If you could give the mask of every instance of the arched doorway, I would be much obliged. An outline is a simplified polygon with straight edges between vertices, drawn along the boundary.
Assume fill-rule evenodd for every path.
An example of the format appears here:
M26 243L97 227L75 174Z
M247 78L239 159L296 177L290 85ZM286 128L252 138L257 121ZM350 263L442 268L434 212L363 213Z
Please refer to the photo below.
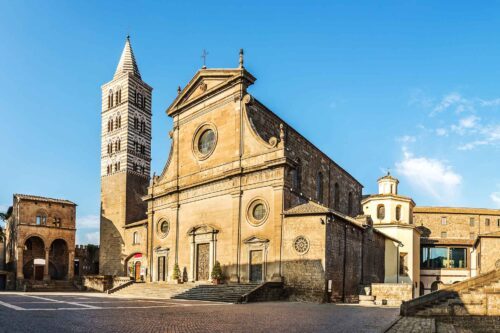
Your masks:
M62 280L67 279L68 272L69 254L68 247L66 241L61 239L57 239L52 242L49 253L49 274L51 279L58 280Z
M431 285L431 292L437 291L439 288L439 286L443 283L440 281L434 281Z
M136 253L129 256L129 257L126 262L126 275L135 280L136 281L144 281L145 279L146 258L141 254L143 253Z
M23 255L23 274L25 279L38 280L43 280L44 275L45 257L45 246L44 242L40 237L36 236L32 236L25 241Z

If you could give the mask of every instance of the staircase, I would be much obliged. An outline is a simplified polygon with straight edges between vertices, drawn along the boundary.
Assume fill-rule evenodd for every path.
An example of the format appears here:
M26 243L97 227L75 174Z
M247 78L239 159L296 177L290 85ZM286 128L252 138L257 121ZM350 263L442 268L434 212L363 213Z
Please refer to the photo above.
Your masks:
M212 285L198 285L171 298L175 299L194 300L210 301L234 303L241 303L243 300L245 295L247 295L259 287L261 285L257 283L251 283L247 284L234 284Z
M500 316L500 270L495 270L490 272L455 284L434 292L403 303L401 306L401 315L406 316Z
M191 283L179 284L169 284L163 283L153 282L151 283L133 283L114 292L113 295L116 295L126 297L137 297L148 298L165 299L169 299L192 288L197 285Z
M30 281L26 282L25 287L25 291L30 292L75 292L80 291L73 283L72 281L58 280L52 280L44 282L40 281Z

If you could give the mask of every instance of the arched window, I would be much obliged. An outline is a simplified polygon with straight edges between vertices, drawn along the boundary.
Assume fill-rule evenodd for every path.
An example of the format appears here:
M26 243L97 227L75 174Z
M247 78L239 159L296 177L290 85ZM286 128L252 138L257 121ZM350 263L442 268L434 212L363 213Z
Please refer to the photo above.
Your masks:
M377 210L377 217L380 221L381 220L385 218L385 206L383 205L378 205Z
M399 204L396 208L396 221L400 221L401 219L401 207Z
M113 131L114 129L114 124L113 119L110 119L110 126L109 127L110 131Z
M353 213L353 196L352 192L349 192L348 195L348 215L352 215Z
M122 140L118 139L117 144L117 151L121 151L121 141Z
M121 128L121 115L118 115L116 118L116 128Z
M140 107L142 108L143 102L143 95L139 93L137 93L137 99L136 104Z
M335 183L334 188L334 208L337 210L339 210L340 204L340 191L339 184L337 183Z
M108 108L112 108L113 106L113 91L111 90L109 90L108 97Z
M109 164L107 167L107 174L109 175L111 172L111 167Z
M141 133L145 133L146 131L146 125L145 121L141 121L140 131Z
M323 174L320 172L318 172L317 176L316 193L316 197L318 201L319 202L323 202Z
M118 96L118 103L121 103L121 90L122 89L118 90L117 94Z
M109 119L108 122L108 132L110 132L112 130L111 125L111 119Z
M139 127L139 121L137 117L134 117L134 129L138 129Z
M139 234L136 230L133 234L133 245L137 245L140 244Z
M36 225L46 225L47 217L46 213L42 212L38 212L36 218Z

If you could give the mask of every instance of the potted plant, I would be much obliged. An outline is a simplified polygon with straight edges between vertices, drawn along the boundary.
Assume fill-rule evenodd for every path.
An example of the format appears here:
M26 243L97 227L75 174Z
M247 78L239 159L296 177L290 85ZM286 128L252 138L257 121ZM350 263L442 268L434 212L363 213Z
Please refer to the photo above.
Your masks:
M217 260L214 265L211 273L212 283L216 285L221 284L224 277L223 276L223 275L220 263Z
M174 266L173 275L173 279L174 283L178 283L176 284L182 283L181 278L181 273L178 265L177 262Z

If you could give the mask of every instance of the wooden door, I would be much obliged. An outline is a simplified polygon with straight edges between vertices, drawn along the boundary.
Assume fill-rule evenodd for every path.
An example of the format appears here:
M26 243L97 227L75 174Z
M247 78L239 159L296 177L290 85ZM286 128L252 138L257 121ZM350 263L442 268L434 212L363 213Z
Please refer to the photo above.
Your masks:
M158 281L164 281L166 280L165 261L165 256L161 256L159 257L158 258Z
M36 265L34 266L35 272L35 280L43 280L44 270L44 266L42 265Z
M197 255L196 276L196 280L200 281L204 281L209 280L209 246L208 242L203 244L198 244L197 247Z
M140 273L141 269L141 263L142 262L139 261L135 262L135 279L136 281L140 281L141 279Z
M253 250L251 251L250 252L250 281L253 282L260 282L262 281L263 269L263 251L261 250Z

